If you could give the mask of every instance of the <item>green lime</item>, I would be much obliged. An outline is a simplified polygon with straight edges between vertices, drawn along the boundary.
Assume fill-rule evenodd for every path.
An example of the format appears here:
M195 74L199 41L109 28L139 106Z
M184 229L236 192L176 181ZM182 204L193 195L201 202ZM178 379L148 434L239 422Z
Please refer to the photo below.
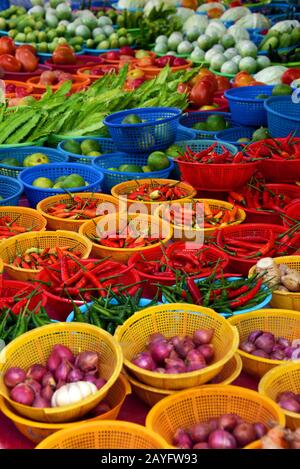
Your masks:
M62 182L58 182L54 184L52 188L55 189L59 188L60 190L62 187L63 182L62 184Z
M85 181L83 177L75 173L67 176L62 183L62 188L76 188L85 186Z
M252 136L252 141L257 141L270 138L270 135L268 129L263 127L261 127L255 131Z
M250 139L245 137L243 137L239 139L236 141L239 143L245 143L250 142Z
M4 198L1 194L0 196L0 200L4 200Z
M128 114L122 121L121 123L124 124L137 124L142 122L142 119L138 116L135 114Z
M43 177L39 177L32 182L32 186L45 189L48 188L52 188L53 186L53 182L48 178Z
M147 165L151 168L152 171L157 171L165 169L169 167L170 163L168 158L163 152L157 151L153 151L149 156L147 161Z
M273 96L280 96L291 95L293 91L291 87L289 85L285 84L279 84L275 86L274 87L272 93Z
M207 123L205 122L200 122L193 124L192 128L196 130L200 130L207 131Z
M63 182L65 180L67 176L61 176L57 178L56 178L54 182L55 184Z
M86 153L86 156L95 157L101 156L101 153L98 151L92 151L88 153Z
M87 140L83 140L80 145L82 154L86 155L89 153L93 151L97 151L98 152L101 150L99 144L96 140L86 139Z
M8 157L1 160L0 161L1 164L9 166L22 166L17 159L12 157Z
M49 159L48 156L42 153L33 153L33 154L26 156L23 161L23 166L26 167L31 167L42 164L46 164L49 163Z
M257 99L268 99L269 97L269 95L265 94L262 94L264 93L258 95L254 98Z
M63 149L68 152L78 154L82 154L81 147L80 143L75 140L71 139L69 140L67 140L63 145Z
M132 164L124 164L119 166L118 170L121 172L138 173L143 172L142 168L140 166Z
M220 131L226 129L226 121L222 115L217 114L213 114L208 117L206 122L207 124L207 130L210 131L216 131L214 132Z
M178 154L180 154L182 150L181 147L175 144L172 144L166 151L165 149L165 154L170 158L177 158L178 156Z
M144 172L152 172L151 168L148 166L142 166L143 173Z
M109 169L107 170L114 171L119 171L119 168L115 167L110 167L106 169Z

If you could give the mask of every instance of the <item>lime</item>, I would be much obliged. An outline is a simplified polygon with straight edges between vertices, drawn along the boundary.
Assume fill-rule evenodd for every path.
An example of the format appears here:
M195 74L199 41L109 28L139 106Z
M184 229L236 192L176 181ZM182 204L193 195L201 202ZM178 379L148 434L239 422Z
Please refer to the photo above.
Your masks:
M0 200L4 200L4 198L1 194L0 196Z
M166 153L167 157L173 158L177 158L178 156L178 154L180 154L182 150L181 147L175 144L173 144L166 150L165 151L165 155Z
M289 85L285 84L279 84L275 86L274 87L272 93L273 96L283 96L292 94L292 89Z
M77 154L82 154L81 147L80 143L75 140L71 139L69 140L67 140L63 145L63 149L66 151Z
M220 131L226 129L226 121L222 115L214 114L213 114L208 117L206 122L207 124L207 130L210 131L216 131L214 132Z
M196 130L200 130L207 131L207 123L205 122L200 122L193 124L192 128Z
M100 147L98 142L94 140L88 139L84 140L83 140L80 145L82 154L86 155L92 151L95 151L99 152L100 151Z
M148 166L142 166L143 173L144 172L152 172L150 167Z
M143 172L142 168L140 166L132 164L124 164L119 166L118 170L121 172L138 173Z
M258 95L254 98L257 99L268 99L269 97L269 95L265 94L262 94L264 93Z
M261 127L255 131L252 136L252 141L257 141L270 138L270 135L268 129L263 127Z
M117 33L119 37L124 36L126 36L127 32L126 28L120 28L118 31L117 29Z
M107 170L114 171L119 171L119 168L115 167L110 167L106 169L109 169Z
M157 151L153 151L149 156L147 161L147 165L151 168L152 171L157 171L165 169L169 167L170 163L168 158L163 152Z
M101 153L98 151L92 151L88 153L87 152L86 156L95 157L101 156Z
M62 183L62 188L76 188L85 186L85 181L83 177L75 173L67 176Z
M68 176L61 176L57 178L56 178L54 182L55 182L55 186L58 182L59 183L63 182L66 178Z
M52 188L53 186L53 182L48 178L43 177L39 177L32 182L32 186L45 189L48 188Z
M5 158L1 160L0 161L1 164L9 166L21 166L21 164L17 159L12 157L7 157L9 158Z
M236 141L239 143L245 143L250 142L250 139L245 137L243 137L239 139Z
M33 153L33 154L26 156L24 160L23 161L23 166L26 167L31 167L42 164L46 164L49 163L49 159L48 156L42 153Z
M138 116L135 114L128 114L122 121L121 123L124 124L137 124L142 122L142 119Z
M59 188L60 190L62 187L62 182L58 182L54 184L52 188L55 189Z

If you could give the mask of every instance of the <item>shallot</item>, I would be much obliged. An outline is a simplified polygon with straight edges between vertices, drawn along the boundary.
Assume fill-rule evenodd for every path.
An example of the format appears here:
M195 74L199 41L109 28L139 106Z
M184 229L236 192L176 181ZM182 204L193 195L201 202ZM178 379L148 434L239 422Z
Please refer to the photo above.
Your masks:
M292 359L293 360L300 360L300 339L295 339L292 341L284 337L280 337L276 338L273 333L260 330L255 330L249 334L246 340L242 341L239 346L242 351L261 358L280 361Z

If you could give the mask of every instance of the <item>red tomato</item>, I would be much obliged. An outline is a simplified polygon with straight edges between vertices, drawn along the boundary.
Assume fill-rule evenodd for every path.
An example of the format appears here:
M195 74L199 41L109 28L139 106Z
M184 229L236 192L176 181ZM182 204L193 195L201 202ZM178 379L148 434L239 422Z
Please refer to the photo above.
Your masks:
M208 86L212 89L212 90L214 94L217 90L218 92L218 87L215 75L211 76L209 75L205 75L200 81Z
M17 50L27 50L31 52L32 54L36 55L37 53L36 48L34 46L27 44L23 44L25 45L18 46Z
M186 83L180 83L177 88L177 92L181 94L187 94L189 96L191 91L191 87Z
M36 70L37 69L39 60L38 59L30 50L18 48L16 51L16 59L21 63L23 71L28 72L32 72Z
M217 88L218 91L224 91L230 88L231 86L230 82L226 77L220 76L216 76Z
M0 68L1 68L6 72L11 72L15 73L16 72L20 72L22 67L21 63L13 56L8 54L2 54L4 55L0 55Z
M75 54L72 48L66 44L62 45L59 45L54 51L52 56L52 60L54 64L61 65L70 65L75 64L77 59Z
M5 36L0 38L0 55L5 54L7 54L14 55L16 48L13 39L7 36Z
M242 86L249 86L254 80L252 76L247 72L240 72L235 76L234 83L235 85L239 87Z
M214 92L212 87L206 79L206 81L203 79L194 85L191 91L190 96L190 101L194 106L198 108L205 105L212 104L213 100Z
M205 67L201 68L197 75L194 77L189 81L190 85L194 85L205 76L208 75L206 76L214 77L215 75L210 71L206 68Z
M300 78L300 68L293 68L286 70L283 74L281 78L282 83L290 85L293 81L299 78Z

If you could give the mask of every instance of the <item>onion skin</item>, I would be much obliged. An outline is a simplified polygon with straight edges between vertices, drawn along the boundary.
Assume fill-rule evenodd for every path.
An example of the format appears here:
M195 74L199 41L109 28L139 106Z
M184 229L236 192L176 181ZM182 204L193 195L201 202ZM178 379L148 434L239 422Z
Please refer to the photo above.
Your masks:
M228 413L230 414L225 414L223 415L219 418L218 427L221 430L225 430L229 432L233 431L234 429L238 424L238 416L232 413Z
M214 330L212 329L199 329L194 332L193 339L194 343L199 346L200 345L205 345L210 343L212 339L214 334Z
M71 369L71 366L67 360L63 359L60 364L55 371L55 379L57 382L61 380L66 381L69 373Z
M200 442L202 443L198 443L193 446L193 449L210 449L208 443L206 442Z
M200 345L197 349L204 357L206 362L209 363L213 360L215 355L214 348L212 344L207 344L203 345Z
M46 367L40 364L36 364L32 366L31 366L27 372L26 376L28 377L26 378L31 378L39 382L42 382L42 380L47 371Z
M70 370L67 376L67 381L68 383L75 382L83 380L84 376L82 372L77 368L72 368L74 369Z
M187 356L186 363L186 371L189 372L196 371L202 369L206 367L206 363L205 359L201 353L196 349L190 351Z
M289 398L291 399L286 399L279 401L278 402L279 406L283 409L291 412L300 413L300 406L299 402L295 399Z
M256 330L252 332L251 332L248 337L248 341L252 343L254 343L258 337L260 337L263 333L264 332L260 330Z
M168 358L172 350L172 345L167 343L168 342L164 341L160 340L153 343L149 346L149 350L152 357L156 364L163 364L164 360Z
M81 371L86 373L93 370L98 370L98 366L99 358L98 354L96 352L88 351L87 351L79 353L76 357L75 363L75 367L80 369Z
M51 407L51 405L50 401L49 401L40 395L36 395L36 396L32 404L32 407L39 408L44 408Z
M209 427L211 432L217 430L218 428L219 423L219 419L217 418L210 418L208 422Z
M4 375L4 381L5 385L9 388L13 388L17 385L24 382L26 378L26 374L24 370L20 368L16 367L12 367L7 370Z
M289 340L285 338L281 337L280 336L277 340L277 344L282 346L283 348L284 349L290 346L291 346L291 344Z
M257 439L256 432L253 425L245 422L236 426L234 430L233 431L233 435L235 438L237 442L238 446L243 447L249 444Z
M258 349L254 351L251 354L255 356L262 357L260 358L265 358L269 359L269 353L268 355L265 351Z
M268 431L268 429L265 424L261 423L262 422L258 422L253 424L253 427L256 433L256 437L257 439L261 439Z
M151 334L148 341L148 345L149 345L162 341L166 341L165 337L162 334L158 333L155 333Z
M19 403L24 405L31 406L34 401L35 397L35 394L32 388L28 385L24 383L21 383L17 385L10 391L10 396L12 400Z
M182 339L179 343L175 345L175 350L178 354L180 358L185 359L190 351L195 348L195 344L193 342L191 338L185 337L187 338Z
M213 432L212 432L209 437L208 444L211 449L233 449L237 448L237 444L235 438L229 432L222 430L217 430Z
M166 373L171 367L172 369L174 368L178 369L179 372L185 372L186 370L186 366L182 359L177 358L179 359L166 359L166 369L165 367Z
M61 344L57 344L53 347L52 352L52 354L56 355L62 359L60 360L65 359L71 363L75 362L74 361L74 356L71 350L67 347Z
M298 348L292 352L291 359L294 360L299 360L300 358L300 348Z
M207 442L209 435L211 431L210 425L207 423L199 423L194 425L189 428L189 434L191 438L194 443L200 443Z
M61 361L62 361L60 357L52 352L48 358L47 363L47 367L49 371L55 373L56 370L59 365L60 365Z
M48 384L52 388L54 389L56 386L56 382L51 372L47 372L44 376L42 380L42 386L47 386Z
M176 446L178 448L190 449L193 447L193 443L188 433L184 430L180 428L178 429L177 429L173 437L173 439L172 441L175 447Z
M285 354L284 351L280 350L277 350L273 352L270 355L270 359L275 360L283 360L285 358Z
M295 399L296 397L295 393L294 393L290 391L284 391L286 392L282 392L277 395L276 402L282 401L284 400Z
M268 354L271 353L272 350L275 344L275 339L273 335L274 334L269 333L265 332L267 333L264 333L257 338L255 342L255 345L257 348L262 350Z
M51 399L54 393L54 391L50 385L48 383L41 391L41 395L44 399L49 400L50 403L51 401Z
M284 350L285 356L289 359L291 358L293 353L296 349L296 348L290 346L290 347L285 348Z
M243 351L247 353L252 353L256 348L254 344L250 342L246 341L241 343L240 342L239 348Z
M142 352L136 356L132 361L132 363L141 368L146 370L153 371L156 367L156 365L150 354L147 352Z
M40 383L37 381L30 378L28 378L25 380L25 384L29 385L33 390L35 394L39 394L41 390L42 387Z

